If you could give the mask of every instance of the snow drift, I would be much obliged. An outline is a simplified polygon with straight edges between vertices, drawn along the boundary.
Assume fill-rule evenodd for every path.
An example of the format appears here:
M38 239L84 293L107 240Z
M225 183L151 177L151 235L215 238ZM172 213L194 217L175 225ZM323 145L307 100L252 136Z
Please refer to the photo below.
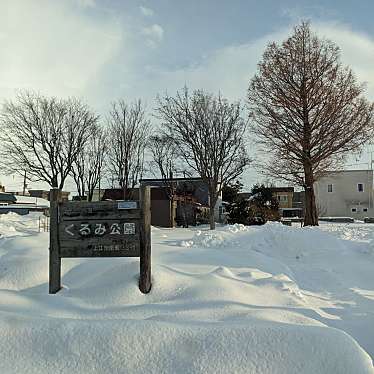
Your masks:
M22 217L11 215L0 216L0 338L0 373L234 373L329 373L374 373L372 361L367 352L374 355L373 272L374 257L369 249L374 236L374 228L364 236L356 236L357 227L327 224L320 228L304 229L273 224L252 228L237 225L222 227L212 233L205 229L153 229L153 288L149 295L140 294L137 285L139 259L63 259L63 289L57 295L48 295L48 233L37 233L37 215Z

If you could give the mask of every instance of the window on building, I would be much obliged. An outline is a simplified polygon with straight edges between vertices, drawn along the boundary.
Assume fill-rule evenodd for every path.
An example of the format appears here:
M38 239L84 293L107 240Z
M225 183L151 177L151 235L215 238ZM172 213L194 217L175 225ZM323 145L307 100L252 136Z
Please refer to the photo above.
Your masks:
M363 192L364 190L364 184L363 183L359 183L358 182L357 187L358 192Z
M287 202L288 200L288 196L286 195L278 195L278 201L281 202Z
M357 212L357 208L351 208L351 212L356 213Z
M363 208L363 212L368 212L368 208Z
M333 185L332 184L328 184L327 187L327 191L330 193L334 192L333 191Z

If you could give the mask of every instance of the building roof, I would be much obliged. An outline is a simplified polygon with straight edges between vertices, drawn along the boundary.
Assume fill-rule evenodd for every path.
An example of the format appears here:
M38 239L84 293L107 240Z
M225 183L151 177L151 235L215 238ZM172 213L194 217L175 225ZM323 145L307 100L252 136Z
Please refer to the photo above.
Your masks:
M273 192L294 192L294 187L270 187L270 190Z
M0 192L0 201L11 202L15 203L16 201L16 197L11 194L7 193L4 193Z
M29 189L29 191L28 189L29 193L45 193L49 194L50 190L34 189ZM61 191L62 194L70 194L70 192L68 191Z
M302 208L297 207L293 207L291 208L278 208L282 211L291 211L296 210L301 211L304 209Z
M16 196L16 203L17 205L21 204L26 205L30 205L44 207L49 207L49 201L42 198L33 197L27 196Z
M323 173L326 174L332 174L341 173L362 172L373 172L373 169L351 169L347 170L329 170Z
M144 182L156 182L175 181L202 181L202 178L200 177L181 177L179 178L165 178L167 179L159 178L150 178L140 179L139 183Z

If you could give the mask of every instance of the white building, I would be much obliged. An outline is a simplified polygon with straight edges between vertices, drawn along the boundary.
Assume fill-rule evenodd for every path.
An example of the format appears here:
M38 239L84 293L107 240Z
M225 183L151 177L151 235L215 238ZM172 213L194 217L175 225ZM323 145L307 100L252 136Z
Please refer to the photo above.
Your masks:
M345 170L341 171L332 172L315 183L316 203L319 216L338 217L351 217L357 219L362 219L366 217L374 217L373 196L373 170Z

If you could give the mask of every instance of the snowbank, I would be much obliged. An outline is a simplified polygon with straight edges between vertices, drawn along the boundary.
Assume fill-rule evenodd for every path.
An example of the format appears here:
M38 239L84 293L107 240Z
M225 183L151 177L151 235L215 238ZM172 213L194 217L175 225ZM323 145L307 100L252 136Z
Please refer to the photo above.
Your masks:
M369 330L374 325L373 308L373 255L362 250L370 245L371 239L355 241L340 237L345 229L329 230L327 223L322 229L304 229L274 224L251 228L238 225L222 227L212 233L205 229L154 229L152 234L153 246L153 289L149 295L140 294L137 285L139 259L63 259L63 290L55 295L48 295L48 233L38 234L31 218L8 215L0 220L0 287L0 373L226 373L293 374L374 373L372 360L362 347L373 355L374 331Z
M37 374L58 372L63 373L171 373L288 373L372 373L368 358L350 338L337 330L318 327L261 325L249 326L237 324L190 323L180 324L150 320L137 321L125 320L106 320L100 321L52 319L32 319L27 321L4 316L0 322L4 348L1 353L0 369L2 373L22 373Z

